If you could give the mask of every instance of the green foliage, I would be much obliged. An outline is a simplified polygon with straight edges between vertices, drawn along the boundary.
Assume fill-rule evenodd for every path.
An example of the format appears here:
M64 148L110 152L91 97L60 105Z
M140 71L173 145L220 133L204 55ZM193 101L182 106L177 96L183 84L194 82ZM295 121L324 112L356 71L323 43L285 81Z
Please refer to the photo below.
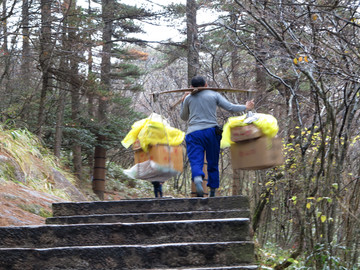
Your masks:
M121 105L118 107L120 110L122 115L121 117L117 114L109 115L108 122L107 126L103 126L97 130L100 135L106 136L107 139L105 143L108 148L116 148L123 147L120 142L121 142L131 128L131 125L136 121L145 117L142 113L135 112L129 107L127 107L128 110L126 111L126 107ZM122 103L125 99L121 99ZM113 109L116 110L118 109Z
M120 79L124 80L128 79L130 82L130 77L133 78L138 79L140 76L141 75L140 70L137 66L132 64L126 63L121 63L116 65L116 73L112 73L112 78L115 79Z
M124 85L127 90L142 90L138 81L140 77L144 73L134 61L135 60L147 60L148 54L142 51L139 48L131 47L118 46L112 49L116 52L116 56L118 60L118 62L112 66L113 72L112 70L111 75L112 79L117 80L122 80Z
M347 269L352 263L341 258L350 257L353 253L352 249L355 245L346 248L336 243L335 236L329 244L329 228L342 225L340 216L335 214L330 210L340 204L344 205L342 198L338 196L340 183L335 182L334 173L326 176L319 174L310 174L311 170L321 171L322 162L327 162L327 160L320 160L317 156L322 147L330 147L329 138L318 132L314 132L309 129L302 130L295 126L294 133L289 135L288 143L284 145L284 152L286 159L282 176L272 183L268 179L265 185L271 188L271 193L266 202L273 214L271 218L267 219L266 232L256 232L260 235L267 234L266 243L259 250L259 256L262 263L270 268L287 260L292 263L288 269ZM290 254L295 249L289 249L289 245L298 241L298 236L294 236L294 232L299 226L299 222L310 231L311 236L307 236L303 241L305 247L302 254L294 260L288 260ZM344 173L344 180L352 175L351 173ZM307 151L303 151L304 144L308 146ZM283 232L279 233L277 228L281 226ZM278 246L269 244L269 242L278 243ZM271 174L267 173L267 177L271 177ZM316 125L313 130L317 130Z
M322 270L330 269L339 270L347 270L340 258L338 257L331 256L329 249L322 244L317 245L315 251L311 252L300 257L296 259L290 258L290 255L293 249L284 249L272 243L267 243L262 247L257 249L256 251L259 263L260 263L261 267L260 269L273 269L277 265L281 264L285 261L291 262L290 266L285 269L295 269L302 269L313 270L318 269L316 266L318 260L321 260Z
M126 36L126 34L133 33L138 33L143 31L140 25L136 23L136 20L143 20L147 18L151 18L155 17L155 13L144 8L126 4L113 2L114 4L111 10L115 13L112 15L116 18L113 22L114 27L113 34L117 38Z
M262 248L258 247L256 250L256 254L259 262L261 266L270 267L272 270L274 266L282 263L286 260L292 260L292 265L288 268L286 269L299 269L299 268L301 264L302 263L297 260L289 259L289 257L291 253L289 250L285 250L281 248L275 244L271 243L266 243L266 244L261 247Z
M63 129L62 152L65 159L71 155L73 145L80 145L85 156L88 153L92 152L97 143L97 136L101 135L106 137L106 140L102 146L108 149L112 149L116 150L122 148L121 141L124 138L134 122L145 117L143 114L133 110L131 98L124 97L120 94L108 94L109 101L113 104L109 112L107 122L107 124L99 123L96 118L93 118L82 111L78 118L76 123L71 120L71 112L66 109ZM54 144L54 140L55 126L48 126L45 132L49 135L44 138L45 145L51 149ZM71 164L70 158L66 164Z
M314 250L305 254L305 256L307 256L304 260L305 265L307 268L305 269L315 269L314 265L322 265L322 269L345 270L349 270L346 266L346 262L342 261L340 257L334 256L330 251L329 247L324 244L320 243L315 245ZM334 246L331 248L336 249L340 249L345 250L346 248L342 246Z
M186 6L182 4L178 4L172 3L168 5L165 8L168 13L169 16L171 16L171 18L183 18L185 16L186 12Z
M115 163L109 163L108 165L107 176L106 189L114 191L119 193L128 198L146 198L153 197L152 185L149 181L139 180L130 179L122 173L123 168Z
M29 212L42 217L45 218L51 217L52 215L53 214L49 211L45 209L39 205L35 204L17 204L17 206L25 211Z

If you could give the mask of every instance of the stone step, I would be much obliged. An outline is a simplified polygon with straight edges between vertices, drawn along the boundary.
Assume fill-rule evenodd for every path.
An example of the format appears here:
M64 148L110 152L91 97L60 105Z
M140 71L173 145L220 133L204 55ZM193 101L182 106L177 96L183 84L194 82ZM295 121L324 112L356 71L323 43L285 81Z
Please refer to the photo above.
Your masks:
M46 224L73 224L96 223L108 223L131 222L131 223L138 222L170 221L173 220L189 220L212 219L240 218L249 218L250 214L249 210L227 210L223 211L204 211L182 212L169 212L147 213L121 214L93 215L73 216L69 216L51 217L46 219Z
M168 244L156 245L129 245L107 246L85 247L67 247L39 249L21 248L0 248L0 269L13 270L35 269L38 270L58 270L62 269L71 270L95 270L102 269L106 270L149 269L216 269L250 269L248 268L231 268L231 266L244 265L252 266L254 262L254 247L253 242L245 241L239 241L235 242L195 243Z
M229 210L236 209L245 210L249 209L249 202L247 197L243 196L233 196L231 197L194 198L156 199L144 199L130 200L112 201L90 202L80 202L58 203L54 203L52 206L54 217L61 216L92 215L117 214L130 213L175 212L207 211Z
M236 266L232 266L216 267L212 267L190 268L182 268L184 267L178 268L151 268L151 270L256 270L260 268L256 265L238 265ZM150 270L148 269L136 269L139 270Z
M249 219L245 218L235 218L231 219L195 220L131 223L116 223L64 225L27 226L17 227L0 227L0 248L7 248L18 247L25 248L40 248L53 247L76 246L121 245L152 244L195 242L211 242L226 241L224 242L250 240L249 229Z

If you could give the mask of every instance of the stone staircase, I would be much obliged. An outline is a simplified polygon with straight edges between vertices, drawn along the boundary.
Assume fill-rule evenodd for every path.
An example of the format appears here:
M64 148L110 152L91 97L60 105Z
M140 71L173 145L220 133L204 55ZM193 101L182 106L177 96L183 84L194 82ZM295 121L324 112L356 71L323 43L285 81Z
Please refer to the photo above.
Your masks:
M247 198L242 196L227 197L170 199L142 199L115 201L65 203L53 203L53 217L46 219L47 225L39 226L0 227L0 270L14 270L52 270L63 269L76 270L149 269L190 269L197 270L220 269L258 269L254 259L254 246L249 231L249 203Z

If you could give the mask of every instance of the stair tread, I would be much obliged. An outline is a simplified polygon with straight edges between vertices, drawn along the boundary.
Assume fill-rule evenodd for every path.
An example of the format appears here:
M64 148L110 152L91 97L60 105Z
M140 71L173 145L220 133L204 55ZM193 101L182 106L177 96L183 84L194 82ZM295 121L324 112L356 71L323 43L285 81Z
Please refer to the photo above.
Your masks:
M148 248L155 247L176 246L188 246L192 245L193 246L200 245L204 246L206 245L210 245L243 244L253 244L253 241L243 240L245 241L241 241L207 242L188 242L174 243L152 244L144 244L122 245L108 245L86 246L65 246L61 247L41 248L20 248L16 247L12 248L0 248L0 251L5 250L34 250L38 251L54 249L54 250L59 249L57 250L64 249L87 249L108 248L133 247L140 247Z
M57 224L35 225L16 226L6 227L0 227L0 231L3 228L15 229L38 228L43 228L66 227L79 227L84 226L82 227L103 226L107 226L128 225L139 226L149 224L159 224L182 223L199 223L222 222L230 222L232 221L247 222L251 219L247 218L222 218L220 219L212 219L206 220L202 219L186 220L181 220L161 221L157 221L135 222L125 222L107 223L103 223L81 224Z
M249 218L250 214L250 211L246 209L230 209L232 210L216 211L201 211L165 212L139 213L107 214L94 214L86 215L64 216L58 216L50 217L46 219L46 224L80 224L103 223L133 223L146 222L161 221L184 220L209 220L214 219L237 218Z
M188 211L208 211L213 210L240 209L249 208L249 202L247 197L243 196L233 196L229 197L197 198L182 198L160 199L145 199L129 200L111 201L89 202L75 202L53 203L53 210L54 216L66 216L96 214L128 213L161 212Z
M213 242L220 239L223 241L238 241L249 240L249 219L245 218L232 218L230 219L203 220L168 221L160 222L122 223L115 223L55 225L32 226L0 228L0 247L36 247L43 248L59 246L66 246L113 245L126 244L130 245L141 244L158 244L176 242ZM208 234L208 232L216 230L217 234Z
M79 270L92 270L145 269L156 269L167 268L180 269L181 267L194 268L208 267L206 268L234 265L242 265L246 264L251 265L255 264L254 249L254 243L250 241L238 241L236 242L192 243L186 243L158 245L101 246L49 248L7 249L0 249L0 269L9 269L18 270L27 269L26 266L32 265L33 269L44 270L54 269ZM17 265L11 269L10 266Z
M215 210L201 211L183 211L163 212L148 212L128 213L100 214L79 215L59 216L55 216L52 218L58 218L79 217L85 217L104 216L121 216L142 215L159 215L180 214L185 214L183 215L190 214L201 214L205 212L208 213L217 213L221 212L226 213L238 212L249 211L248 209L244 208L240 208L236 209L231 209L221 210L213 211Z
M254 245L250 233L250 214L248 198L243 196L233 196L229 197L201 198L156 198L115 201L53 203L53 217L46 219L46 225L7 227L0 228L0 238L2 242L0 246L0 269L23 270L29 264L40 270L58 270L62 269L71 270L115 270L119 269L158 270L249 270L258 269L255 260Z
M151 270L230 270L237 269L250 270L254 270L259 268L259 266L255 265L235 265L233 266L224 266L212 267L190 268L151 268ZM140 270L150 270L148 269L137 269Z

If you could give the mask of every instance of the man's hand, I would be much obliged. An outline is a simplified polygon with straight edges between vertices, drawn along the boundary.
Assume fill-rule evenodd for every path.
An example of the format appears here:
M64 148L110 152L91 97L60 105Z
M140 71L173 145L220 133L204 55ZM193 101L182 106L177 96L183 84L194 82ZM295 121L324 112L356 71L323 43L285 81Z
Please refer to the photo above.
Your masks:
M253 99L251 100L246 102L246 110L252 110L254 107L254 100Z

